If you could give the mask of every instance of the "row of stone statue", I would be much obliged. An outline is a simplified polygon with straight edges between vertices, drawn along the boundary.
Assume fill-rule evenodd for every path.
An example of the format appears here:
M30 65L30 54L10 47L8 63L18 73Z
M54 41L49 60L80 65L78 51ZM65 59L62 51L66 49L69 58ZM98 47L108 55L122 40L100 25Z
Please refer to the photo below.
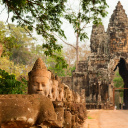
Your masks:
M82 97L77 93L72 91L68 86L61 82L60 78L54 75L52 72L48 71L45 65L41 59L40 57L35 63L33 68L28 74L29 78L28 87L28 94L30 95L0 95L0 105L1 109L0 114L1 114L0 119L0 123L2 127L3 128L27 128L31 127L48 128L77 128L81 127L83 123L86 116L85 99L86 98Z
M81 103L79 102L85 103L85 99L84 97L80 97L80 96L77 92L73 92L68 86L63 83L61 83L61 81L59 77L54 75L52 72L48 71L47 70L47 69L44 63L41 59L42 58L38 58L34 65L33 70L32 68L32 72L31 70L28 75L29 75L28 92L28 94L41 94L49 98L53 101L66 101L70 102Z

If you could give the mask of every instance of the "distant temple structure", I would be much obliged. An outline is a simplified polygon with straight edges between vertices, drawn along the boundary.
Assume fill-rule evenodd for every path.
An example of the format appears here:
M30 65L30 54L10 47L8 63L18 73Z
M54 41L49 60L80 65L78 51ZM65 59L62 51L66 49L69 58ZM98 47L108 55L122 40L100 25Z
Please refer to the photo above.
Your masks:
M111 109L114 105L113 98L113 91L114 85L113 80L115 72L113 71L121 57L123 57L126 61L128 57L128 18L123 7L119 1L111 17L109 22L107 31L105 33L104 26L102 25L98 25L100 26L93 25L92 29L91 40L90 39L91 54L86 61L79 61L78 67L78 71L73 72L72 77L67 77L63 78L63 82L66 83L70 84L70 88L82 95L86 95L86 104L87 108L106 108Z

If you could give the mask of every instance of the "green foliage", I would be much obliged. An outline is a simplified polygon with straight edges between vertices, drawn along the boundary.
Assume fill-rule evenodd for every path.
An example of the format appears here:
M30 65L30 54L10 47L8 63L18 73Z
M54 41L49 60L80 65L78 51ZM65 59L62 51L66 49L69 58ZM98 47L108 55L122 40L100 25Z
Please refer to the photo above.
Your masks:
M119 75L119 72L116 72L116 74L113 80L114 84L114 87L119 88L123 88L124 84L122 77Z
M17 24L23 27L29 29L31 32L34 28L38 34L42 35L42 37L46 40L46 44L43 44L43 48L47 49L44 53L48 56L53 57L55 57L54 58L58 64L61 63L63 68L67 67L65 60L61 57L55 54L55 50L58 51L63 48L59 44L58 46L56 38L54 37L53 32L57 33L61 36L65 38L64 32L61 28L62 21L61 20L62 15L63 17L63 13L65 10L65 4L68 0L2 0L2 4L5 4L8 11L8 15L11 11L13 15L12 17L12 21L17 21ZM81 28L81 23L89 24L92 20L94 24L96 24L101 23L101 19L100 16L105 17L107 13L105 10L107 6L106 0L81 0L80 2L80 6L82 11L79 11L75 16L75 12L74 14L66 14L65 18L72 24L75 31L75 32L81 41L82 41L89 36L86 35L88 34L83 31L86 25L82 27Z
M12 52L11 52L13 48L17 48L18 46L17 42L16 44L17 40L14 36L9 33L7 28L6 27L3 22L0 22L0 42L3 46L3 51L2 56L11 56L12 54Z
M120 72L116 72L116 74L113 80L114 84L114 87L117 88L124 88L124 83L122 78L119 73ZM120 97L123 97L123 93L122 90L119 90Z
M15 26L14 24L4 25L4 23L2 22L0 22L0 42L2 43L4 50L3 48L3 52L2 57L6 56L6 57L8 56L10 60L11 60L16 64L20 64L18 63L22 64L27 65L32 63L33 62L29 60L32 60L32 56L35 60L34 56L36 54L31 50L35 50L35 47L33 41L35 41L34 38L27 36L27 34L26 30L29 31L29 30L19 27ZM34 45L34 49L33 48Z
M12 75L7 74L9 73L4 70L1 70L0 68L0 94L24 94L26 92L27 82L25 79L22 79L22 82L16 80L15 75L11 74Z
M94 119L92 117L88 116L88 119Z
M52 48L58 50L59 52L60 46L58 47L57 45L52 45L52 43L54 44L56 41L55 37L50 33L55 32L64 37L65 36L63 30L61 29L61 25L62 23L60 19L63 15L63 14L65 7L65 2L68 0L33 0L2 0L3 4L5 4L8 10L8 13L13 12L12 21L17 21L18 25L22 26L23 27L27 26L27 27L31 32L33 29L34 28L36 30L37 34L42 35L42 36L46 41L49 45L50 47L47 48L49 48L52 46ZM50 56L55 56L53 57L56 59L60 59L60 58L56 57L55 57L56 55L55 54L51 54L51 50L49 50L45 52L46 56L49 51ZM62 58L61 58L61 61L64 59ZM67 65L64 65L64 66L65 67ZM45 46L47 45L42 46L45 47ZM66 63L62 63L64 64Z
M102 17L108 16L107 15L107 11L104 10L108 7L108 6L106 2L106 0L80 0L79 5L79 9L77 13L76 10L72 10L72 8L71 7L66 10L68 10L66 15L65 16L65 17L73 27L74 31L78 36L80 40L81 41L85 41L83 40L88 39L88 36L86 32L85 33L85 29L89 23L93 22L93 24L102 24L101 16Z
M63 52L57 52L57 50L55 54L57 55L54 57L58 56L58 58L48 57L47 56L46 64L49 70L51 70L53 73L58 75L59 76L65 76L66 74L65 75L64 65L66 65L62 63L64 62L61 60L62 57L65 62L64 63L66 63L66 61L65 61L63 56L62 53ZM57 62L60 61L60 63Z
M32 69L32 67L23 65L24 64L14 64L14 62L9 60L10 59L6 57L2 57L1 59L0 57L0 67L3 71L4 70L10 74L14 74L16 77L16 79L20 80L21 76L26 78L27 79L28 72Z

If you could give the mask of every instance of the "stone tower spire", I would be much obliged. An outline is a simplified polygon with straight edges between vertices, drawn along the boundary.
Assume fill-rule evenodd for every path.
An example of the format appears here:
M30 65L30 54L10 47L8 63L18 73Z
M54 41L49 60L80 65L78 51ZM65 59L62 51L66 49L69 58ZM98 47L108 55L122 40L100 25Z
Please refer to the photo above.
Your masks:
M128 19L124 9L123 10L123 5L122 7L120 0L117 4L117 5L114 11L113 12L112 17L111 15L110 21L108 27L107 33L109 37L109 45L111 53L127 53L128 51L128 46L127 48L128 42L127 43L128 32L127 34L128 28Z
M117 5L114 11L113 12L112 17L111 15L110 21L108 27L108 33L110 31L111 33L112 29L116 28L115 29L120 28L124 27L123 28L128 26L128 19L124 9L123 10L123 5L122 7L120 0L117 4Z

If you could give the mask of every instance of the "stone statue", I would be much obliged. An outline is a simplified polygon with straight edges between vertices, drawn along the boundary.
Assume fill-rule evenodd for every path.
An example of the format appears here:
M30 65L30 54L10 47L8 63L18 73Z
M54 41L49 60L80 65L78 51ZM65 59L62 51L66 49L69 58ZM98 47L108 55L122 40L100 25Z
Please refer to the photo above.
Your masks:
M51 88L50 95L52 96L50 96L52 100L52 101L56 101L58 93L58 81L56 77L56 75L55 77L53 73L52 72L51 79Z
M67 87L69 86L64 84L64 89L65 95L64 96L66 101L68 102L72 102L73 101L73 97L72 90L69 89L71 88Z
M38 58L35 63L33 68L28 74L29 78L28 87L28 94L41 94L47 97L48 97L49 93L50 93L51 83L51 72L47 71L47 69L41 58Z
M0 95L0 127L5 128L29 128L33 126L38 126L42 125L49 126L59 127L56 121L57 120L57 116L54 110L53 104L52 103L50 99L44 96L38 94L28 95L19 95L21 94L15 95L11 94L9 95Z
M58 89L57 93L58 91L57 97L57 101L63 101L64 99L64 84L60 82L62 81L57 77L56 79L58 80Z

